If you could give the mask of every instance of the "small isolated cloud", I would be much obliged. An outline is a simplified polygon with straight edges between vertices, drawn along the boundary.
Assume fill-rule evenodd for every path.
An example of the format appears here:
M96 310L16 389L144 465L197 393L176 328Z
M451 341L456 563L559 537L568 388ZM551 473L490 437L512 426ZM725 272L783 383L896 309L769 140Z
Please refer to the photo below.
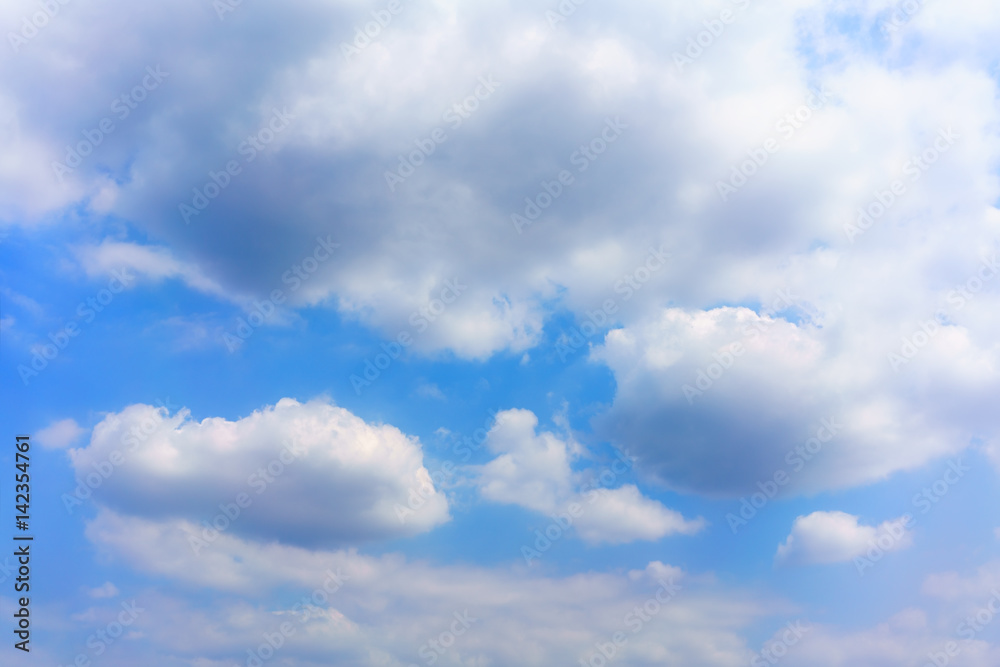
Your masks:
M7 300L8 304L12 303L35 317L43 317L45 313L44 309L38 302L7 287L2 287L0 292Z
M791 533L777 551L776 562L787 565L824 564L845 562L864 555L870 550L875 549L887 552L904 549L912 545L912 534L907 530L908 516L884 522L876 526L860 525L858 517L840 511L828 512L819 511L806 516L800 516L794 522Z
M35 440L45 448L54 449L64 449L74 444L84 431L73 419L64 419L53 423L36 433Z
M571 465L582 449L571 439L563 439L550 432L536 433L537 418L531 411L514 409L499 413L495 424L488 434L487 446L498 457L478 469L478 482L482 497L496 502L516 505L548 515L570 516L580 538L591 544L604 543L621 544L639 540L654 541L674 533L693 534L702 529L706 523L702 519L686 520L679 512L669 509L657 501L643 496L636 486L628 484L612 489L584 489L579 475L573 472ZM627 470L627 466L616 471L616 476ZM568 510L573 505L579 506L578 512Z
M628 578L632 581L647 580L651 582L663 579L668 580L679 580L685 577L685 573L681 568L663 563L657 560L649 563L646 568L641 570L637 569L628 571Z
M423 383L415 389L417 395L422 398L445 401L448 399L437 385L432 383Z
M112 582L106 582L102 585L92 589L88 589L87 592L90 597L97 599L102 599L115 597L119 595L119 590Z
M226 330L216 321L214 315L171 316L153 324L145 329L144 334L158 334L167 339L175 351L201 350L216 345L224 346L223 336Z

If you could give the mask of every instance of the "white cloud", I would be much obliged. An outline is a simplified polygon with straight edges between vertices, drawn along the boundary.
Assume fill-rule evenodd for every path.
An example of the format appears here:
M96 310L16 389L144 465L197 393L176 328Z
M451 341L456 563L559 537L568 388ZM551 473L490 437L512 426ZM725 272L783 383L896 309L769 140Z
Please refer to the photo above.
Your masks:
M111 582L106 582L98 587L87 590L88 595L93 598L98 599L110 598L118 596L120 592L118 588Z
M703 519L687 520L679 512L667 508L659 502L643 496L636 486L627 484L618 488L602 491L596 502L585 504L582 516L575 523L578 534L586 542L620 544L640 540L654 541L668 535L677 534L691 535L697 533L707 525ZM577 499L583 505L583 497Z
M69 451L79 479L97 471L107 478L93 492L99 503L131 513L156 517L183 517L196 521L231 523L217 518L228 510L232 515L242 493L249 499L228 530L292 544L335 545L416 534L449 520L447 501L432 485L419 442L389 425L369 425L346 410L321 399L305 403L284 399L235 422L215 417L194 422L185 409L173 415L147 405L134 405L107 417L95 427L88 447ZM425 503L402 523L396 509L407 506L412 489L424 489Z
M168 279L179 279L193 289L224 298L230 298L230 294L213 280L204 275L200 268L196 265L176 259L168 248L105 240L98 245L83 246L77 249L77 254L84 269L90 277L101 276L125 269L147 279L156 282ZM234 301L246 301L246 298L232 296Z
M480 492L484 498L497 502L516 504L541 512L552 512L564 498L570 495L571 479L570 459L578 445L564 442L551 433L545 432L536 435L537 417L529 410L507 410L497 414L497 422L488 433L487 446L497 457L482 467L479 482Z
M604 542L618 544L641 540L657 540L672 534L694 534L706 526L702 519L688 521L678 512L667 508L657 501L644 497L632 483L612 489L585 487L581 474L574 473L570 464L581 456L582 448L572 439L564 440L549 432L536 433L537 417L529 410L509 410L497 414L497 422L488 433L487 446L497 457L485 465L476 467L478 487L483 498L496 502L518 505L543 514L569 516L580 538L591 544ZM616 461L622 467L611 470L616 478L628 469L623 463ZM569 511L572 505L581 506L578 512Z
M7 287L1 287L0 292L7 299L8 303L13 303L33 316L37 318L43 317L45 313L44 308L35 300L25 295L23 295Z
M466 664L490 664L494 666L572 664L587 660L616 632L625 632L629 642L616 660L626 667L643 667L669 660L682 664L718 667L746 664L748 655L784 637L787 623L798 619L807 632L787 653L797 666L816 667L858 664L886 667L919 662L954 639L953 628L967 616L967 608L955 612L908 607L870 628L845 630L810 620L796 606L749 591L723 587L710 575L695 575L656 560L623 574L589 572L554 578L504 566L488 568L409 561L396 553L375 557L349 550L317 551L223 535L212 551L195 558L187 544L187 533L199 527L185 520L157 521L125 517L103 510L87 527L87 537L109 561L180 584L169 596L150 590L139 600L146 610L140 629L144 638L133 650L182 656L196 665L221 653L243 654L286 620L297 630L281 656L298 667L319 667L335 656L338 664L364 667L375 651L385 664L408 664L426 642L448 628L456 612L467 611L476 621L468 633L458 638L447 658ZM959 593L981 608L994 573L985 578L949 579L924 586L929 596L960 582ZM679 593L636 631L636 608L654 597L663 580L679 584ZM963 659L975 667L994 665L1000 649L978 640L963 646ZM761 646L751 646L741 635L763 624L778 631ZM191 599L181 593L187 586L225 592L228 596ZM332 593L311 598L334 574L344 583ZM286 595L281 603L260 604L261 597L279 589Z
M448 399L436 384L424 382L418 386L416 391L417 395L423 398L445 401Z
M44 447L52 449L64 449L74 444L85 431L72 419L65 419L55 422L37 432L35 436L35 440Z
M676 567L655 561L625 574L588 572L562 577L542 576L506 566L491 568L410 561L395 553L374 557L348 550L317 551L223 535L210 551L196 558L187 545L187 533L198 525L182 520L157 521L126 517L103 510L87 527L87 536L104 556L115 562L180 584L178 591L190 586L228 593L209 602L187 600L177 591L170 598L151 591L141 601L148 615L141 627L149 646L189 658L242 653L287 619L298 630L282 657L298 666L335 662L353 667L370 664L372 650L381 655L383 664L404 665L416 660L420 647L450 627L456 612L477 619L468 632L458 638L443 664L490 664L495 666L573 664L597 651L595 644L621 631L629 634L628 653L622 665L648 664L658 654L686 664L725 667L739 663L747 649L738 632L763 615L787 608L787 604L763 599L758 595L722 587L707 577L689 576ZM665 582L679 585L676 595L640 620L634 609L654 598ZM308 600L333 573L344 581L337 591ZM280 589L284 602L260 604L260 598Z
M982 403L977 392L999 385L1000 376L972 368L990 368L997 356L996 350L973 349L966 330L957 326L936 326L934 346L925 348L906 372L893 372L886 355L900 344L887 333L877 345L859 329L848 328L836 312L810 314L813 307L782 290L766 300L761 314L748 308L722 307L703 312L669 308L651 314L645 321L610 332L591 357L608 365L615 375L618 387L612 409L597 420L598 432L615 442L629 444L643 460L643 467L674 488L724 496L757 491L756 483L772 479L777 470L789 474L783 493L842 488L880 480L897 471L914 469L933 459L963 450L977 436L995 432L999 425L987 410L973 413L966 404L948 398L943 388L976 406ZM807 457L794 453L822 430L824 442ZM864 329L907 327L874 315ZM801 317L797 323L766 311L773 308L789 318ZM914 389L914 377L926 379Z
M870 550L880 553L889 552L908 548L912 543L912 535L907 528L908 518L904 517L873 526L860 525L858 517L841 512L821 512L797 518L787 539L777 550L776 561L781 564L796 565L845 562L867 554Z
M998 471L1000 471L1000 438L996 438L986 445L984 449L987 455L994 463Z
M857 34L878 33L878 3L817 4L798 0L750 8L695 62L678 72L673 55L704 28L705 8L630 1L628 10L591 8L551 30L538 7L445 2L410 8L358 57L345 61L339 45L370 17L361 6L302 0L279 8L240 6L240 22L226 22L230 43L212 39L216 18L194 3L143 12L113 3L64 13L41 35L51 52L30 48L3 69L1 92L35 163L45 168L141 72L115 66L120 62L155 63L160 35L190 35L190 53L167 66L172 76L68 179L67 196L50 196L51 210L94 197L168 248L181 266L169 266L159 251L131 252L190 285L239 300L280 287L281 273L304 256L318 233L334 233L346 253L303 289L301 302L335 307L392 337L411 328L410 319L451 278L469 283L469 290L414 342L414 349L482 359L507 348L521 351L537 343L551 303L558 302L581 316L615 297L623 324L634 324L646 307L671 302L689 311L752 301L783 284L791 284L821 310L841 303L852 335L873 340L864 319L874 310L897 322L928 317L976 255L989 248L997 189L992 35L997 11L977 6L939 23L929 8L884 48L839 29L843 21L858 21ZM904 162L948 123L963 137L856 245L845 239L842 224L901 172ZM287 106L296 119L189 227L178 216L178 206L237 153L241 139L260 127L275 106ZM827 84L836 99L811 118L728 203L721 202L715 186L808 94L806 82ZM598 134L606 117L619 115L630 128L523 234L516 234L509 217L569 163L571 152ZM393 193L384 175L436 127L445 127L449 138ZM642 263L647 246L664 243L676 254L668 266L627 299L614 287ZM451 128L442 114L489 73L502 84L461 127ZM996 310L986 300L962 313L973 342L991 341L988 314ZM124 20L137 40L87 49L94 25L119 25ZM267 64L232 54L256 52L257 26L275 26ZM75 101L64 110L30 84L42 79ZM14 186L8 196L27 210L46 197ZM654 42L645 37L649 24L664 28ZM116 176L115 196L107 195L109 170ZM890 54L907 66L885 67ZM83 85L77 67L94 73ZM322 26L302 36L299 26ZM920 49L903 48L919 37Z
M738 495L792 466L787 457L830 418L844 425L814 463L796 472L787 490L802 493L869 483L962 449L978 437L997 442L998 341L996 280L959 309L948 298L996 248L998 233L996 42L1000 6L981 0L927 6L883 48L876 25L893 2L778 0L754 6L695 62L678 72L672 55L705 28L703 3L591 3L551 30L537 4L492 2L411 4L360 57L345 61L338 45L371 17L364 3L291 0L280 4L244 3L223 23L204 2L71 4L14 58L0 59L0 217L5 225L58 219L74 230L86 208L129 222L150 245L109 241L82 249L80 260L91 276L127 265L151 281L173 280L233 302L268 294L321 233L335 232L347 252L299 293L298 303L335 308L393 338L454 278L470 285L416 340L413 349L478 359L535 345L554 304L582 317L612 298L618 328L593 356L611 368L618 389L602 434L642 456L642 467L670 486L710 495ZM428 481L418 444L392 428L369 425L333 406L283 402L246 419L193 421L135 405L96 428L90 446L73 455L78 477L114 468L96 495L103 508L89 529L95 543L132 565L180 582L245 594L246 601L158 598L142 628L172 664L217 665L253 644L280 617L257 587L313 589L329 564L343 563L365 586L343 607L325 609L293 656L302 664L409 664L418 646L470 599L496 611L489 631L457 649L464 664L574 664L619 627L622 617L647 591L626 590L623 576L588 573L559 579L297 548L290 545L335 543L402 534L389 507ZM540 433L530 412L497 434L497 459L480 469L483 497L548 513L584 497L573 438ZM747 647L738 635L759 608L721 595L672 608L630 646L626 664L744 664ZM794 664L914 665L944 643L933 629L955 627L909 609L873 629L842 633L818 626ZM584 540L618 542L696 529L696 525L625 484L603 494L575 525ZM302 434L311 442L308 466L291 464L248 513L197 560L187 538L276 454L282 436ZM885 538L894 525L864 526L841 512L800 516L779 553L788 563L850 558L866 540ZM164 54L173 76L62 184L50 166L109 110L107 104ZM289 129L187 227L177 209L269 114L284 104L297 116ZM810 83L826 83L835 97L725 204L716 187L804 96ZM509 220L611 116L620 114L629 130L520 236ZM404 185L389 193L383 177L487 71L503 85ZM961 139L867 233L850 243L842 228L949 124ZM692 405L681 392L746 325L757 329L744 356ZM950 320L916 356L894 372L885 359L941 307ZM641 265L649 243L675 256L640 289L618 289ZM983 575L928 578L927 589L972 595L997 576L989 567ZM787 285L800 297L795 312L768 318L756 306ZM425 530L448 517L445 500L438 494L406 527ZM164 422L140 440L123 468L107 463L135 427ZM17 26L39 3L18 0L0 4L4 25ZM962 658L976 666L1000 664L996 650L976 644Z
M5 149L0 156L0 220L25 222L52 221L51 211L71 204L87 194L89 187L95 187L102 179L60 182L55 176L49 160L62 149L53 138L32 125L29 102L0 88L0 137ZM12 20L4 25L15 25Z
M975 572L965 575L955 571L945 572L928 575L924 581L921 590L923 594L936 598L946 600L956 600L977 601L987 595L989 591L1000 589L1000 560L992 560L977 568Z

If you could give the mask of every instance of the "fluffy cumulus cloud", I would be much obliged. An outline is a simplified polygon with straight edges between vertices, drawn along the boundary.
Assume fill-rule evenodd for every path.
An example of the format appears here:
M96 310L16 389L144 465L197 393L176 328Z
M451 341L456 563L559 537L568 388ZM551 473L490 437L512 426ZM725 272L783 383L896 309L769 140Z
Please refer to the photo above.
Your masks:
M799 517L795 520L790 534L784 543L779 546L775 559L779 564L796 565L846 562L873 552L880 555L912 546L912 535L909 531L910 517L904 517L884 522L876 526L861 525L858 517L842 512L815 512L810 515Z
M883 12L868 2L823 9L801 0L731 7L739 20L690 64L678 65L676 56L718 11L697 5L669 8L642 0L611 9L592 4L555 23L533 2L408 5L357 55L342 48L371 17L361 5L303 0L278 7L242 5L220 22L211 7L192 1L144 10L115 5L87 6L64 12L2 68L11 128L41 164L61 163L107 116L116 126L69 174L38 176L50 191L51 211L70 200L126 217L210 282L233 294L267 295L311 250L317 236L332 235L345 252L312 278L301 302L326 303L392 337L434 301L448 279L469 285L414 345L423 350L450 349L467 358L531 346L538 340L548 304L556 298L580 315L615 297L626 321L648 305L671 300L690 308L760 297L792 280L807 300L828 307L841 302L851 327L875 307L887 318L927 318L936 310L935 293L974 268L994 228L995 179L984 174L994 152L992 83L977 52L937 68L886 69L879 59L897 56L901 34L875 46L855 43L838 28L851 19L876 32ZM843 226L882 191L899 200L868 232L849 239ZM615 286L645 263L646 247L666 244L674 259L639 290ZM930 9L908 28L936 53L948 53L948 30L935 32ZM903 164L949 129L947 152L907 176ZM92 25L127 25L133 38L84 49ZM74 101L75 114L64 114L31 84L42 78ZM38 194L13 187L4 193L8 205L30 213L40 207ZM738 173L771 137L778 147L744 185ZM887 309L871 285L883 292L905 283L913 293ZM268 26L270 60L254 59L262 26ZM839 64L827 71L795 56L806 52ZM968 29L988 36L995 10ZM897 177L907 181L905 195L892 195L888 185ZM718 183L732 183L739 189L722 199ZM533 220L519 233L511 215ZM936 225L948 210L949 229Z
M634 460L623 452L604 470L575 473L572 464L579 459L584 450L573 439L562 439L550 432L537 433L537 417L528 410L509 410L497 414L497 422L488 433L486 445L496 458L475 469L477 485L483 498L496 502L517 505L551 516L556 516L573 525L578 535L587 542L620 544L640 540L656 540L671 534L694 534L706 525L703 519L686 520L680 513L644 496L634 484L626 484L606 489L607 480L601 480L601 475L608 475L612 482L630 469Z
M960 449L974 437L996 437L997 423L983 398L999 390L996 335L997 211L995 108L988 35L999 19L995 7L969 6L972 24L925 7L900 30L879 30L895 9L886 3L854 2L825 7L801 0L730 6L736 20L687 63L676 57L718 12L699 5L669 8L641 0L611 9L589 4L558 22L533 3L408 4L357 53L343 47L372 16L360 5L303 0L278 7L241 5L221 20L210 6L191 1L149 8L91 4L63 12L0 67L8 126L34 162L65 164L107 116L116 128L68 173L39 175L33 188L6 187L2 205L35 221L71 202L130 220L151 244L104 240L81 255L87 268L143 264L149 276L176 277L192 287L246 305L282 287L292 306L325 304L391 338L410 333L414 350L480 359L537 344L553 303L585 319L608 303L625 330L609 337L600 358L613 368L621 391L606 422L609 436L635 445L665 482L705 492L739 493L775 471L787 451L811 437L823 418L840 418L846 426L826 453L830 464L806 470L789 487L831 488L869 482ZM313 272L283 280L313 254L318 238L333 238L342 251ZM130 38L86 48L93 25L129 27ZM702 375L739 340L747 351L721 379ZM796 298L785 314L767 311L782 289ZM670 259L649 271L649 248L669 250ZM266 25L271 59L253 58ZM705 392L690 406L681 388L686 384ZM16 22L29 5L14 3L4 11ZM74 99L73 114L60 112L59 95ZM956 52L958 25L969 33ZM515 229L513 213L532 222ZM872 44L856 35L881 34Z
M182 518L206 526L193 532L201 539L216 538L209 526L246 536L298 545L337 545L416 534L449 520L447 499L435 488L423 463L420 442L389 425L372 425L321 398L305 403L286 398L235 422L216 417L194 422L186 409L169 415L166 409L138 404L108 416L94 428L88 447L69 451L78 480L92 488L96 502L137 516ZM400 513L416 489L424 499L420 512L401 520Z
M531 410L508 410L488 434L491 458L471 470L479 500L550 516L574 513L572 527L588 548L569 574L551 576L517 565L456 565L425 535L450 519L449 503L428 474L420 441L389 425L368 423L328 400L284 400L239 419L207 418L136 404L103 418L82 447L76 421L57 422L35 434L40 445L67 452L82 492L62 496L72 510L88 494L98 503L85 533L102 558L144 574L143 614L106 663L232 667L287 622L297 631L273 664L420 665L466 612L475 618L436 663L475 666L592 664L621 630L616 664L735 667L786 641L799 608L652 560L663 544L620 547L630 563L610 573L588 570L612 546L702 531L713 499L773 490L795 504L790 534L774 555L775 537L738 565L837 563L908 547L913 539L901 518L871 525L843 512L813 512L815 494L891 482L971 446L1000 464L1000 319L997 49L1000 3L974 0L941 3L880 0L543 3L521 0L392 4L339 0L41 3L25 0L0 3L6 53L0 64L0 224L19 244L66 232L45 272L94 278L121 271L138 277L130 296L166 280L207 307L258 309L280 288L285 309L323 316L381 342L408 334L413 352L444 362L524 360L524 372L597 372L614 384L583 407L598 440L622 451L604 484L595 455L570 433L540 430ZM872 611L868 627L816 623L788 652L788 664L820 667L935 663L961 622L980 613L999 577L990 563L978 572L933 574L905 609ZM131 581L102 573L73 587L86 592L79 636L113 620L131 597ZM0 317L5 340L29 341L32 326L58 331L48 311L9 300L18 312ZM460 408L463 391L429 370L415 394L423 405ZM996 637L985 629L963 644L955 665L996 665ZM420 559L360 551L414 535ZM74 355L102 337L88 336L59 358L60 368L82 365ZM652 497L663 488L688 495L680 512ZM552 340L590 353L571 360L545 349ZM211 321L213 313L172 312L172 323ZM684 587L666 603L656 596L671 577ZM587 337L557 331L569 318ZM636 610L655 608L633 633Z
M487 435L487 448L500 455L483 467L479 484L482 497L498 502L518 504L537 511L551 511L561 499L569 495L571 482L571 458L579 452L579 446L572 442L565 442L550 432L536 433L538 419L532 412L525 410L508 410L497 414L497 422Z
M997 425L988 411L972 412L996 386L994 350L974 349L964 328L931 320L924 329L914 324L922 341L933 336L935 347L922 350L921 367L910 372L894 371L885 355L896 343L886 336L884 347L861 338L840 320L810 314L808 303L797 306L795 293L780 289L761 314L747 307L725 307L702 311L666 308L641 323L612 331L591 356L611 367L619 384L613 407L596 422L610 439L633 445L647 469L676 488L723 495L753 491L779 473L785 474L781 492L838 488L872 482L966 448L974 438L996 433Z

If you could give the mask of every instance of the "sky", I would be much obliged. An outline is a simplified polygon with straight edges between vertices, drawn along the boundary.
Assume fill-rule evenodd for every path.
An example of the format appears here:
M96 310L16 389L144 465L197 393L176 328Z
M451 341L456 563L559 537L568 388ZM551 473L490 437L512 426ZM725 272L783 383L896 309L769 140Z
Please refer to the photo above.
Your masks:
M710 1L194 0L157 1L9 0L0 6L0 409L5 427L0 457L2 664L73 667L473 667L576 666L992 667L1000 663L1000 248L999 4L982 0L714 0ZM29 525L17 528L16 474L30 472ZM16 547L30 534L30 589L18 592ZM14 633L20 608L30 613L30 644ZM29 465L18 471L18 442L28 442Z

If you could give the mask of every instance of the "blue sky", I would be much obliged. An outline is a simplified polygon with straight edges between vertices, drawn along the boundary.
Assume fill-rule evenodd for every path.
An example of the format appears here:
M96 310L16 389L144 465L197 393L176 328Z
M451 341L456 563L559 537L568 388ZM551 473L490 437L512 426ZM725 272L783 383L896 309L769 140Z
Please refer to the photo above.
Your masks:
M279 4L197 0L136 6L17 1L0 8L6 43L0 61L0 373L8 442L0 459L13 476L15 434L32 435L32 652L0 646L4 664L216 667L593 665L990 666L1000 662L1000 474L997 165L996 36L1000 13L992 3L749 1L682 3L374 2L303 0ZM8 623L16 602L8 562L0 558L0 598Z

